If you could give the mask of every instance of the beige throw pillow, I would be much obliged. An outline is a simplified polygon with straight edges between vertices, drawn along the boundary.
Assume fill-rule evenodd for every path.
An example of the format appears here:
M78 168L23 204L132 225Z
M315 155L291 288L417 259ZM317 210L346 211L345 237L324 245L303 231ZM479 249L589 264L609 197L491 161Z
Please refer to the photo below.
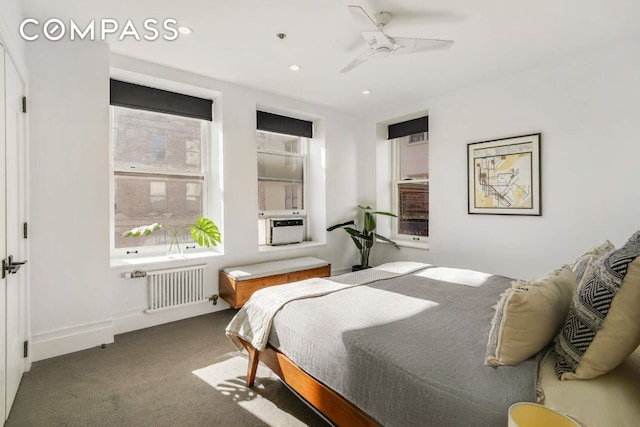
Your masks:
M556 340L556 374L561 380L594 378L614 369L640 345L640 231L637 231L622 248L610 252L598 260L592 270L584 277L581 285L574 297L572 307L561 331Z
M496 307L496 312L492 322L487 349L485 364L490 366L515 365L531 357L552 342L562 326L569 310L576 285L575 276L570 266L567 265L535 281L530 282L520 281L513 282L512 288L506 289Z

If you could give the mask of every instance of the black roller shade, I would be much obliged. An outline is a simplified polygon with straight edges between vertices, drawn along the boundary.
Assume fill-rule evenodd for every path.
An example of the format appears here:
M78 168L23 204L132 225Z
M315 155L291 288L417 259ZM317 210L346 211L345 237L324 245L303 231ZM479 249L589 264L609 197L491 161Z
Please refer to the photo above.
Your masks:
M111 79L110 82L110 104L112 105L170 114L212 121L212 100L167 91Z
M259 130L285 134L309 138L313 138L313 122L302 120L274 114L261 111L257 111L257 129Z
M428 116L422 117L406 121L394 124L388 126L388 139L393 139L415 134L426 132L428 132Z

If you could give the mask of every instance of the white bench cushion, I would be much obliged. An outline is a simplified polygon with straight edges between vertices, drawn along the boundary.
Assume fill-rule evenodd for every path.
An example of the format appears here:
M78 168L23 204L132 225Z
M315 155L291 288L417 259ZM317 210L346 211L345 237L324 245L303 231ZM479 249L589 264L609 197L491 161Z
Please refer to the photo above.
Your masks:
M327 266L329 262L313 257L302 257L298 258L288 259L283 260L260 263L238 266L224 268L223 271L231 277L238 281L248 280L253 279L303 270L317 268Z

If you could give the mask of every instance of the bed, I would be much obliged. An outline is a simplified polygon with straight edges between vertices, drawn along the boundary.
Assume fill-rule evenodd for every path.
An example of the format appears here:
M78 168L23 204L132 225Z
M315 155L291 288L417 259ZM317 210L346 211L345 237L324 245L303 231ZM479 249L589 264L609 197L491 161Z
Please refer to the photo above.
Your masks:
M542 352L514 366L486 367L487 341L495 312L494 307L505 289L510 288L513 279L469 270L440 267L417 263L390 263L373 269L322 279L313 279L257 292L229 324L227 334L239 349L244 348L249 354L247 385L253 385L258 361L262 361L292 388L336 425L357 426L383 425L388 426L506 426L508 407L515 402L535 402L545 398L545 404L560 411L569 408L556 402L562 399L563 392L558 380L540 362L548 363L553 354ZM542 372L549 387L548 392L538 378ZM631 417L640 416L637 408L624 414ZM258 313L254 319L249 319L255 309Z

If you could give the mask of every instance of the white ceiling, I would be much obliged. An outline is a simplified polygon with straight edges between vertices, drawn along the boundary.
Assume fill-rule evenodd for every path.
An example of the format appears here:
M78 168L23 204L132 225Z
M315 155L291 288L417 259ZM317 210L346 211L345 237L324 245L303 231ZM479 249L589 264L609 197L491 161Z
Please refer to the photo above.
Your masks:
M140 27L145 18L173 18L194 30L193 34L179 37L177 41L111 41L111 51L360 115L374 114L393 104L416 101L477 82L538 66L574 55L583 54L602 46L640 36L640 0L289 0L24 0L24 15L42 20L54 17L83 24L92 19L114 18L123 23L130 19ZM371 14L381 11L390 12L394 17L384 30L390 36L456 40L454 46L448 50L393 56L368 62L345 74L339 71L366 47L346 7L351 4L361 6ZM296 63L303 68L295 73L287 68ZM285 40L278 39L276 33L287 33ZM372 90L371 95L362 95L362 89Z

